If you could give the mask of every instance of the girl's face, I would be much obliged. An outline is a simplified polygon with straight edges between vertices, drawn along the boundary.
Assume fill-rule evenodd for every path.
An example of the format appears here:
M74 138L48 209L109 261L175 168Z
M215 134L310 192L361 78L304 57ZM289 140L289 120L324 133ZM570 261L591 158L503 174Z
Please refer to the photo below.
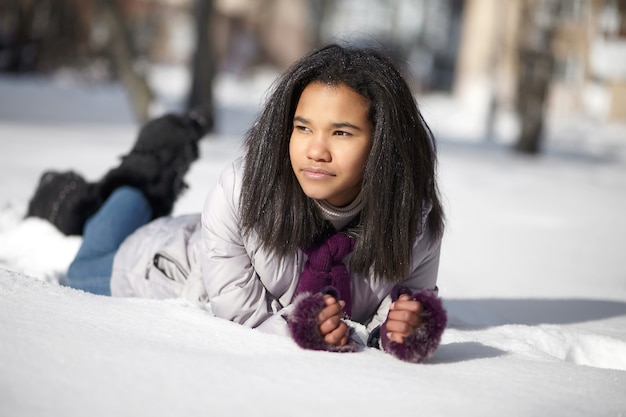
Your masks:
M295 112L289 150L292 168L303 191L308 197L319 200L325 200L330 204L338 207L345 206L352 202L360 192L366 161L371 148L371 138L373 127L368 118L369 108L366 99L345 84L329 85L319 82L312 82L303 90Z

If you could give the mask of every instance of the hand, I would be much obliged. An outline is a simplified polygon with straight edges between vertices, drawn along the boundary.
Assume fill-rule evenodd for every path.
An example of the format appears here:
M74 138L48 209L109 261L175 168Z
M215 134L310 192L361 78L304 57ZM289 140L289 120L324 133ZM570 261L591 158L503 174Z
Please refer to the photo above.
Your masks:
M326 343L337 346L344 346L348 343L349 337L349 328L341 319L343 315L343 308L345 305L345 301L337 301L333 296L326 294L324 298L326 305L320 312L317 317L320 331Z
M422 312L422 305L417 301L411 300L407 294L402 294L395 302L391 304L386 323L387 337L392 341L399 343L403 343L405 338L416 330L422 323L420 316Z

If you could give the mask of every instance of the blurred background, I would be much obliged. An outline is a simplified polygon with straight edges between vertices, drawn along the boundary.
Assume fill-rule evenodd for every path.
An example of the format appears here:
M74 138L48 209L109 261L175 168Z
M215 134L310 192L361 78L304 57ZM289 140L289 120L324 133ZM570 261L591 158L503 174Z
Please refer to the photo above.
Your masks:
M446 105L432 105L434 123L446 119L445 137L463 136L479 142L503 143L519 153L538 154L545 148L548 126L562 124L554 141L590 141L588 131L626 124L626 0L179 0L0 0L0 75L17 79L26 75L58 77L60 73L82 83L100 85L117 82L126 90L133 119L140 123L166 110L201 108L220 124L220 114L214 103L216 84L264 78L266 88L273 77L311 49L332 41L338 41L386 47L407 76L417 95L424 98L424 106L445 101ZM169 96L169 100L159 99L160 83L167 75L178 74L177 93ZM608 130L603 143L621 141L622 129ZM464 114L453 124L444 114ZM580 125L575 135L571 123Z

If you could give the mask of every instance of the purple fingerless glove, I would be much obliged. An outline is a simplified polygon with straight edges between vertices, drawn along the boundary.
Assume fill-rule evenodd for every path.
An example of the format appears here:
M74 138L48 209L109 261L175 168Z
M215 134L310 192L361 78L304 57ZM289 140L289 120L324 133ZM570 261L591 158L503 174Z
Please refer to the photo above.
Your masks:
M358 349L355 343L351 340L344 346L336 346L325 342L322 334L320 331L317 317L319 313L326 305L324 298L324 294L330 294L339 300L337 291L331 287L327 287L320 292L314 293L310 293L306 292L299 295L293 301L294 307L291 313L286 317L290 333L294 341L302 348L312 350L320 350L338 352L356 352Z
M381 326L380 333L380 343L383 350L395 357L402 360L415 363L420 363L426 360L435 352L439 345L442 335L447 323L447 313L443 307L441 299L432 291L419 291L413 292L410 288L398 286L392 290L391 295L392 301L395 302L401 295L405 294L409 295L411 300L417 301L421 304L423 313L421 315L422 323L414 332L405 338L403 343L398 343L391 340L387 337L386 322Z

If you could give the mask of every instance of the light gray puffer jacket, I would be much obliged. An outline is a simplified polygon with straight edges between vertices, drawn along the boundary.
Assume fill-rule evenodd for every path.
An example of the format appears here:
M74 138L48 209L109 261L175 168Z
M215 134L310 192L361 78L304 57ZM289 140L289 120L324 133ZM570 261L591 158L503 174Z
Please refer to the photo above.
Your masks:
M112 295L157 298L183 297L192 300L209 302L212 312L217 316L254 328L273 333L288 334L286 322L283 316L291 310L291 304L306 257L300 250L292 257L279 259L262 249L260 241L253 235L243 237L239 228L239 200L242 177L242 160L239 159L223 172L218 183L208 195L202 214L158 219L141 228L124 241L115 258L111 283ZM417 290L436 290L441 241L432 241L429 233L418 236L414 244L410 276L402 283L386 282L372 277L351 274L352 303L352 320L367 326L368 331L383 323L389 310L391 288L398 284ZM349 254L343 261L349 263Z

